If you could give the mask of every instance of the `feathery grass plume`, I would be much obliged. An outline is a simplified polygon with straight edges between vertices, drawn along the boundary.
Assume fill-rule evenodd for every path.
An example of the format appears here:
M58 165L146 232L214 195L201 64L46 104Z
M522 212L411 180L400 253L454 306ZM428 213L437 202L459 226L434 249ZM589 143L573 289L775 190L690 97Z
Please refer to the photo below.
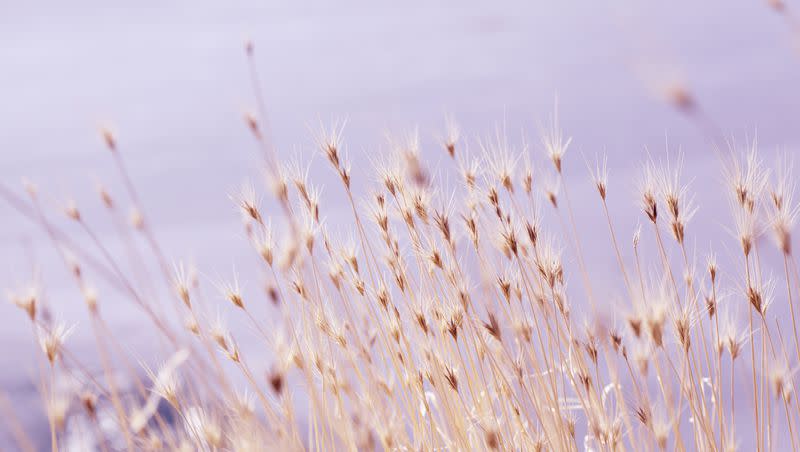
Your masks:
M715 254L712 252L707 255L706 260L706 267L707 271L713 285L716 281L718 268L717 267L717 259Z
M96 189L99 197L104 206L108 209L114 209L115 205L114 199L113 199L105 186L101 184L97 184Z
M750 335L742 327L738 325L730 310L723 313L720 317L718 337L717 351L721 354L723 351L727 351L732 361L735 361L739 356L745 343L750 339Z
M96 394L87 390L82 392L79 396L80 403L83 407L86 413L89 417L93 419L97 417L97 412L98 398Z
M223 434L222 427L214 414L208 410L198 406L191 406L187 409L183 419L185 432L189 435L193 442L203 450L218 450L223 444Z
M666 323L669 303L668 298L663 293L654 299L649 301L649 312L647 313L646 322L648 329L649 336L653 344L657 347L663 347L664 343L665 321Z
M486 165L491 169L497 183L510 193L514 193L514 182L515 176L514 171L517 165L519 158L514 149L508 142L506 135L498 126L495 131L494 137L490 139L480 141L480 146L482 151L487 157Z
M498 341L502 341L502 334L501 329L496 316L492 312L487 313L488 321L483 323L486 330L493 337Z
M558 209L559 205L559 192L561 188L561 180L562 179L551 173L546 173L544 178L542 180L542 185L545 196L552 206L554 208Z
M321 123L318 131L315 136L316 143L320 150L334 168L339 168L341 163L340 156L341 157L343 132L347 124L346 120L336 121L328 129Z
M81 221L81 215L76 202L73 200L69 200L66 204L64 211L67 217L75 221Z
M262 224L263 222L259 208L260 201L257 196L253 184L250 182L244 182L238 192L238 193L230 195L230 197L240 209L244 218L248 218Z
M68 326L63 322L58 322L51 326L38 326L39 345L52 366L55 362L61 354L64 342L73 332L76 325Z
M460 128L452 116L447 115L445 118L445 135L442 141L444 147L450 157L455 159L456 147L460 138L461 131Z
M658 206L656 197L657 183L658 176L653 161L649 160L644 167L642 176L639 183L640 186L639 191L641 195L641 200L642 210L651 222L656 223L658 216Z
M530 154L528 151L528 144L523 145L521 153L523 161L523 167L520 179L521 179L520 183L526 195L531 197L534 183L534 166L531 160Z
M664 94L667 100L675 106L679 110L686 112L690 112L695 108L696 104L695 100L687 86L682 82L675 80L665 85L664 90Z
M156 414L158 407L159 400L162 398L171 404L174 408L179 409L179 392L181 381L177 373L178 368L189 358L189 352L185 349L180 349L174 354L161 366L157 372L152 371L147 365L142 364L148 377L152 383L152 389L143 406L137 409L132 413L130 421L130 427L132 431L140 433L144 430L147 424Z
M556 99L553 112L549 119L548 126L542 132L542 143L549 159L552 163L559 174L562 172L562 160L572 140L571 137L565 138L559 122L558 107L558 100Z
M115 152L117 148L115 135L111 128L107 126L103 126L100 131L103 139L106 146L110 151Z
M679 244L683 244L686 224L693 217L697 210L688 194L688 186L681 183L681 174L683 163L683 157L681 153L677 159L677 163L673 166L668 164L656 175L658 187L661 197L669 215L670 226L674 237ZM652 206L654 213L656 208Z
M774 298L775 281L772 279L766 279L768 280L750 283L745 287L745 296L756 313L766 318L767 309L772 305Z
M406 134L401 141L393 142L391 144L395 151L402 159L407 178L417 187L426 187L431 183L430 175L421 158L421 152L418 128Z
M15 291L7 290L7 297L10 302L25 312L31 321L35 321L36 319L41 289L39 287L38 283L31 283Z
M468 190L475 190L477 178L481 164L481 162L476 158L465 158L460 160L459 167L461 177Z
M777 399L782 399L787 402L791 402L794 391L793 374L797 373L797 368L791 370L785 359L780 359L770 364L769 370L769 378L774 394Z
M769 172L758 153L758 144L755 137L744 149L738 149L735 141L729 141L728 145L730 152L730 157L724 168L724 178L728 183L733 193L734 200L739 207L752 213L755 209L757 203L761 200L763 193L767 186L769 177Z
M673 319L673 326L676 337L683 350L687 352L692 344L691 340L692 336L692 328L697 320L697 314L687 303L687 305L679 309L672 315Z
M174 265L174 288L180 299L185 305L187 308L191 308L190 290L191 284L189 275L184 266L183 262L180 262Z
M97 299L98 295L96 290L94 287L86 285L81 289L84 300L90 312L96 313L97 309Z
M751 211L747 209L734 209L734 235L738 240L742 251L745 257L749 257L757 239L760 235L762 226L759 222L759 218Z
M217 288L222 296L231 303L238 308L244 309L244 302L242 297L237 274L234 270L234 274L231 281L217 282Z
M594 170L590 169L593 182L602 200L606 200L608 178L607 161L607 154L603 154L602 163L599 157L597 159L596 165Z
M129 220L130 224L134 229L138 230L142 230L144 226L144 218L140 210L136 207L132 207L129 212Z
M768 222L777 246L785 254L789 256L792 252L792 231L800 214L800 205L794 199L796 185L793 179L793 163L787 154L776 163L776 180L770 191L771 205Z

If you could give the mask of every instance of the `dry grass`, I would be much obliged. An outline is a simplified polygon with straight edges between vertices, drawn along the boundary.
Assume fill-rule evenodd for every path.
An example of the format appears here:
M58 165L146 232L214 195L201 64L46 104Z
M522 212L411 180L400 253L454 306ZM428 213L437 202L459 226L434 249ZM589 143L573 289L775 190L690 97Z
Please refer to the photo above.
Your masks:
M250 184L231 197L239 209L266 285L261 297L246 299L236 277L211 283L218 289L210 297L192 268L171 262L159 246L122 157L123 149L109 130L102 133L135 210L126 227L144 238L149 257L160 269L151 284L171 287L171 297L150 298L97 237L74 203L64 211L91 241L94 250L77 248L63 228L48 220L35 187L29 186L26 200L3 188L1 197L45 229L84 297L97 347L92 357L70 352L66 344L71 329L40 314L41 290L36 286L11 291L11 299L26 315L41 346L39 383L48 416L52 449L60 449L71 423L83 422L82 435L98 450L698 450L735 450L742 437L762 451L798 446L800 404L794 396L795 367L800 355L794 305L800 283L790 237L798 213L790 165L781 162L772 176L755 149L731 152L725 163L733 220L731 245L738 249L738 260L721 269L712 253L701 267L687 251L696 207L681 173L681 162L644 162L639 193L642 226L631 240L618 236L607 203L627 203L631 196L617 192L602 159L588 169L598 195L594 215L601 226L588 237L579 235L564 174L584 172L554 114L538 149L514 149L501 134L477 143L483 154L469 157L458 126L449 118L440 151L452 161L449 168L427 168L415 134L395 143L371 174L353 173L345 155L342 123L316 134L317 149L340 182L337 188L347 201L353 240L330 235L315 172L301 165L282 165L272 148L262 113L245 118L263 153L268 190L263 195ZM132 301L161 343L163 366L154 369L138 364L105 320L104 301L113 296ZM592 269L585 262L581 246L590 240L614 251L617 268ZM773 235L784 266L775 278L762 262L760 235ZM592 289L592 275L616 278L623 294L615 305ZM458 189L452 194L436 183L438 171L459 175ZM113 218L125 216L115 198L103 188L99 197ZM241 318L253 331L228 331L221 312ZM4 404L20 448L34 447ZM270 353L245 354L238 344L255 340ZM81 382L80 389L64 393L57 381L68 377ZM92 280L114 287L114 294L97 295ZM266 319L253 313L253 306L270 306L273 314ZM776 303L792 315L781 320L770 315ZM86 359L102 364L100 375L86 370ZM562 249L575 256L575 265L562 264ZM120 374L133 382L131 390L121 388ZM607 321L610 309L618 313L619 325Z

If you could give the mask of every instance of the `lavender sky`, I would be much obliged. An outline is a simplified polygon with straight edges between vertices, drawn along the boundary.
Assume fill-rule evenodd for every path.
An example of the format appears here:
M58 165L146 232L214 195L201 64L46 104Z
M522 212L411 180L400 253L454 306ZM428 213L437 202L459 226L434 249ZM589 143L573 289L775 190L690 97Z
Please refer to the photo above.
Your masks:
M590 2L481 2L335 2L288 3L229 1L141 2L125 7L97 1L44 4L0 2L0 183L22 195L22 178L37 184L54 219L67 200L74 199L114 253L125 249L96 199L95 186L100 181L118 193L121 188L97 129L105 123L113 126L156 233L172 259L192 260L209 279L228 276L251 258L229 195L247 177L259 180L257 149L242 120L242 112L255 107L242 42L253 39L276 146L283 155L313 159L312 128L336 118L348 118L345 140L356 178L369 176L366 158L386 150L386 133L402 134L418 125L424 153L433 168L448 164L436 140L446 112L456 117L468 139L491 133L497 124L502 124L516 143L523 132L533 144L558 95L562 126L575 139L566 159L582 236L594 234L594 224L581 218L599 218L583 160L604 151L608 154L612 214L627 239L640 217L633 191L637 170L648 154L662 158L667 137L671 152L683 151L699 210L693 246L702 257L728 217L719 189L720 168L710 135L663 100L659 89L671 82L683 82L721 132L742 141L757 134L765 156L796 149L797 83L800 67L797 39L786 22L762 1ZM30 279L35 263L45 285L48 302L57 315L84 325L69 341L76 350L93 347L83 304L46 235L7 205L0 202L0 287L14 287ZM0 388L16 400L37 401L31 330L22 313L8 303L0 303ZM108 317L132 350L145 343L129 306L111 301ZM600 268L613 259L609 249L587 245L587 266ZM319 184L335 188L335 181L323 165L316 165ZM327 205L329 222L336 227L338 204ZM33 409L19 413L31 423L39 414Z

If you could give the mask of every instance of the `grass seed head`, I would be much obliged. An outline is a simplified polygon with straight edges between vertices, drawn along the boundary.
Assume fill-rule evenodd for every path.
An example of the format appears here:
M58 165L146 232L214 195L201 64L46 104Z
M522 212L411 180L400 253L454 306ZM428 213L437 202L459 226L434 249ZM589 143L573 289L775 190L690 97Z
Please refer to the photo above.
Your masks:
M51 365L53 365L62 352L64 342L71 335L74 330L75 325L68 327L63 322L59 322L50 327L45 327L39 326L39 343L41 348Z
M542 137L542 143L545 149L547 156L556 169L557 173L561 174L562 168L562 159L572 140L571 137L565 138L559 123L558 104L556 99L554 110L550 117L547 128L543 130Z

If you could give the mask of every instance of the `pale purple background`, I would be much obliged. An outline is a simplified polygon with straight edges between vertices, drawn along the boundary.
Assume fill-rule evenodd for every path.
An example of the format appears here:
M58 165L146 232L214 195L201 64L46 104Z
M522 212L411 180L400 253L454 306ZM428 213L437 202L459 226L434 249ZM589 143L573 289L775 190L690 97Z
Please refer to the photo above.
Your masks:
M779 146L791 151L796 146L797 89L800 61L789 26L762 1L600 2L423 2L349 2L273 5L262 2L138 2L136 7L112 6L103 2L55 2L48 6L1 0L0 5L0 182L20 192L23 176L38 184L52 213L72 197L114 251L121 250L93 190L98 180L121 192L97 131L100 124L112 124L157 234L172 259L195 260L209 280L228 276L235 261L238 269L253 261L228 195L245 177L257 178L258 151L242 120L242 112L254 106L243 49L246 36L254 41L276 143L283 155L313 153L309 127L343 116L350 120L345 136L356 180L368 177L363 157L385 150L385 132L401 134L418 125L427 157L434 166L448 164L434 137L442 130L444 112L453 113L469 138L490 133L504 118L512 140L523 130L538 145L537 128L550 112L557 92L563 126L574 139L567 161L567 174L583 237L593 237L602 219L582 161L605 149L609 156L613 215L625 244L640 217L631 188L646 145L656 157L663 155L665 136L688 155L687 178L692 178L700 213L690 229L692 247L702 260L711 237L728 217L719 189L719 166L707 135L661 99L655 88L673 79L686 82L710 118L740 140L757 132L767 157ZM31 257L39 264L53 311L81 326L69 343L73 350L94 350L83 303L44 235L5 204L0 204L0 287L13 287L31 277ZM27 319L9 303L0 303L0 387L18 402L39 403L33 386L33 343ZM137 330L128 305L104 299L105 312L131 349L147 341ZM587 264L594 269L614 264L604 228L598 240L586 240ZM338 200L336 181L324 165L316 165L315 180L326 187L326 199ZM595 275L601 290L616 293L620 283ZM20 404L19 417L32 424L37 411ZM338 203L328 203L324 212L335 229ZM731 240L719 249L723 259L734 253Z

